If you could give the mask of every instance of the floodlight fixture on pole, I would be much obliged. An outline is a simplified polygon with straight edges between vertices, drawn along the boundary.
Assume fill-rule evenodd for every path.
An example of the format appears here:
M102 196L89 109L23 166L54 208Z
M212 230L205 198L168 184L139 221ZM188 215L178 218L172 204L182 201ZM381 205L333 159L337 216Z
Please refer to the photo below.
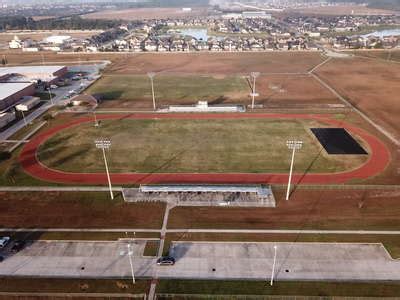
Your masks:
M252 98L252 103L251 108L254 109L255 103L255 97L260 95L257 93L256 92L256 79L260 74L260 72L251 72L250 76L253 80L252 93L250 94Z
M147 75L150 79L151 83L152 95L153 105L153 109L156 110L155 94L154 89L154 78L156 74L157 73L152 72L148 72Z
M131 251L131 246L129 241L127 245L128 251L128 256L131 270L132 278L132 283L135 284L135 279L133 267L132 257L133 251Z
M277 247L278 246L274 245L274 256L272 269L271 276L270 284L272 287L273 283L275 272L276 259L277 255Z
M303 141L295 140L288 140L286 143L288 148L291 150L292 150L292 155L290 168L288 184L286 196L286 200L289 200L290 192L291 179L292 177L294 162L295 151L301 149L303 145Z
M96 148L101 149L103 153L104 162L107 176L109 188L110 195L112 200L114 199L111 182L108 166L107 160L106 158L105 149L109 149L111 146L111 141L106 139L99 139L101 140L96 140L95 143Z

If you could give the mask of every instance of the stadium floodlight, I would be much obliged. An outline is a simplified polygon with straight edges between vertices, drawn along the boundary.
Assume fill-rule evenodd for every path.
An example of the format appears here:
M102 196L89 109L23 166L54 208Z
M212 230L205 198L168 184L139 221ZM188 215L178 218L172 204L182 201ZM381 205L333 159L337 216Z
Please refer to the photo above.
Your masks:
M106 158L105 149L109 149L111 146L111 141L106 139L101 139L99 140L95 140L95 144L96 148L101 149L103 153L104 163L105 165L108 182L110 194L112 200L114 199L111 182L108 166L107 160Z
M257 93L256 92L256 79L260 74L260 72L251 72L250 76L253 80L252 93L250 94L252 98L252 103L251 108L254 109L255 101L255 97L260 95Z
M286 196L286 200L289 200L290 190L291 181L294 163L294 161L295 151L301 149L303 145L303 141L295 140L288 140L286 143L288 148L292 150L292 155L290 168L288 184Z
M154 89L154 78L156 74L157 73L152 72L148 72L147 75L150 79L151 83L152 95L153 105L153 109L156 110L155 94Z
M278 246L274 245L274 256L272 269L271 276L270 284L272 287L273 283L275 272L276 259L277 255L277 247Z
M132 277L132 281L134 285L135 283L135 279L133 267L132 257L133 251L131 251L131 246L129 241L127 245L128 251L128 255L131 271Z

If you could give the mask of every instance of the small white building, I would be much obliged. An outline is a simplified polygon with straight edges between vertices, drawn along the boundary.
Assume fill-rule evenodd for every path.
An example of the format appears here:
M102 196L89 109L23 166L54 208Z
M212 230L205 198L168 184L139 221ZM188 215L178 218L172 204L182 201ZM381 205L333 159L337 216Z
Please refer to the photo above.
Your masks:
M21 49L23 46L23 42L17 37L19 36L14 36L13 41L12 39L9 43L9 48L12 49Z
M22 102L15 107L17 111L22 111L26 112L30 110L39 104L41 100L39 97L26 96L25 98L24 96Z

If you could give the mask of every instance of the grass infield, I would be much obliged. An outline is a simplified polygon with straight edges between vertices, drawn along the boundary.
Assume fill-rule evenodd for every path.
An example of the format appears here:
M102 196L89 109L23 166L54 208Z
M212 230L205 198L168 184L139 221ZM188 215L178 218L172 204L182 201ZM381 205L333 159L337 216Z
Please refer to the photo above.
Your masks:
M71 172L104 172L104 167L101 152L94 146L94 140L103 137L110 138L112 143L111 149L107 154L111 171L116 173L127 172L140 172L175 173L184 172L205 173L209 172L222 173L230 172L247 173L286 173L290 162L291 153L285 144L288 139L296 138L304 141L304 147L297 152L295 170L299 172L337 172L354 168L366 161L367 157L348 155L343 160L343 156L327 155L310 131L310 127L323 127L324 124L309 120L277 120L271 119L193 120L159 119L143 120L123 119L121 120L102 120L100 128L95 128L92 123L84 123L76 127L67 128L53 136L40 147L38 155L40 161L50 168Z

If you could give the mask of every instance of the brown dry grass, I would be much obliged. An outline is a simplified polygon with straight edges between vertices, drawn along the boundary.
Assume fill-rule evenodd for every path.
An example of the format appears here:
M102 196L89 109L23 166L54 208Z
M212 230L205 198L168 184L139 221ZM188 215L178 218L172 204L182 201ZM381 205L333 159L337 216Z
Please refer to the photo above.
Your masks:
M257 79L257 92L261 94L256 103L262 103L268 107L286 107L290 108L297 107L301 107L309 105L320 106L331 104L343 104L340 100L329 91L318 83L314 78L308 75L265 75L267 76L262 76Z
M129 204L122 201L120 196L112 202L107 193L59 192L0 192L0 210L4 212L0 222L0 227L51 228L126 228L144 227L147 228L161 228L164 209L164 204L156 203Z
M188 53L184 54L180 53L165 53L143 54L132 55L121 57L107 70L107 73L128 74L143 74L150 71L155 72L203 74L226 74L230 75L235 74L248 74L253 71L268 73L289 72L293 73L302 72L306 72L324 60L320 53L312 52L304 52L298 53L290 52L277 52L275 53Z
M298 13L309 14L332 15L348 15L352 14L357 15L390 15L394 13L394 12L390 10L370 8L365 6L359 5L339 5L335 6L314 7L308 8L302 8L293 10Z
M400 138L400 123L398 122L400 113L399 97L400 93L400 64L378 60L363 58L354 58L352 59L334 59L320 68L317 72L324 80L333 86L336 90L347 98L355 106L364 112L377 123L396 136Z
M400 230L400 225L398 221L400 214L400 209L398 205L400 201L400 191L396 190L386 191L359 191L337 190L298 190L293 193L290 201L284 201L284 190L279 190L274 193L278 201L277 208L239 208L203 207L178 207L173 209L170 214L168 228L220 228L239 229L243 228L254 229L328 229L359 230L363 229L374 230Z
M120 19L129 21L136 20L150 19L181 18L197 16L203 16L207 14L207 7L200 7L198 8L192 8L192 12L186 12L182 11L182 8L137 8L133 9L113 10L106 10L83 15L84 18L91 19L108 19L106 20Z

